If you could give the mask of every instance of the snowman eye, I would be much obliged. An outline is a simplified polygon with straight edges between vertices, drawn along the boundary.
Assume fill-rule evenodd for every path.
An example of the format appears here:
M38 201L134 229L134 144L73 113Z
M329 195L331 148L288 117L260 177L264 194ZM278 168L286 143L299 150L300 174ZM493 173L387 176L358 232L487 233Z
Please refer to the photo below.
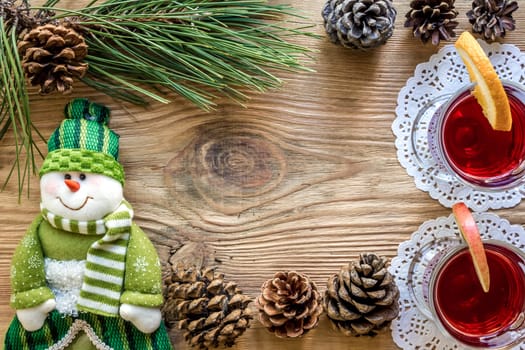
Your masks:
M81 180L85 180L86 179L86 175L82 173L79 175L79 179Z
M71 179L71 175L69 174L65 174L64 177L66 180L70 180Z

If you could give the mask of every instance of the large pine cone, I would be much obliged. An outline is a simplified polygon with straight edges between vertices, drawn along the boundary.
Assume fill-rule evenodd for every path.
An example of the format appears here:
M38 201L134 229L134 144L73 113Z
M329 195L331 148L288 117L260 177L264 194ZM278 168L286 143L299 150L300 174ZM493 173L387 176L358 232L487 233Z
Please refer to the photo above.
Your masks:
M24 35L22 40L18 44L18 51L22 58L22 67L32 86L40 86L40 93L45 94L55 91L66 93L71 91L73 83L73 78L83 77L88 68L88 64L81 61L86 57L88 47L83 37L72 28L68 28L62 25L47 24L33 29L28 33Z
M223 274L216 273L214 268L204 268L200 269L193 267L186 268L182 265L173 266L173 271L164 278L165 287L165 303L163 309L164 318L169 329L175 326L185 331L184 336L191 346L201 349L206 349L221 346L232 346L237 338L248 328L252 315L247 307L251 300L248 296L243 295L235 282L225 282Z
M472 32L481 34L485 40L492 41L505 37L506 31L511 31L515 29L515 21L512 16L513 12L518 9L518 3L514 0L474 0L472 3L472 9L467 12L467 16L472 26Z
M405 27L412 27L414 36L426 44L430 39L433 45L438 45L441 40L449 41L455 34L454 30L457 26L458 22L453 20L457 17L458 12L456 11L454 6L455 0L412 0L410 3L410 10L406 15Z
M353 262L341 268L340 272L330 277L328 281L324 299L325 308L329 319L335 328L340 330L347 335L373 335L379 330L390 324L390 321L396 318L399 312L399 292L392 276L387 270L387 258L379 257L374 254L361 254L358 262Z
M255 304L259 311L259 317L260 321L269 331L274 333L277 337L297 337L303 335L318 325L319 318L323 310L321 302L322 298L316 286L307 276L292 271L290 272L277 272L272 279L267 280L261 287L262 292L256 300Z
M322 15L324 19L325 29L332 42L348 47L353 48L366 49L376 47L385 43L393 34L396 11L390 0L328 0L323 8Z

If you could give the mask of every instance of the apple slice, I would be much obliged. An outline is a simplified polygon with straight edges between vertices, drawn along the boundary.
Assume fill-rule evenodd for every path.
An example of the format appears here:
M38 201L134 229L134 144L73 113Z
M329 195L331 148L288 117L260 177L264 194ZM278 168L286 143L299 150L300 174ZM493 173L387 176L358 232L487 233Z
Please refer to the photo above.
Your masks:
M479 230L473 217L469 209L462 201L453 205L452 209L454 216L462 237L468 246L476 272L484 292L486 293L489 291L490 281L489 269L485 251L480 235Z

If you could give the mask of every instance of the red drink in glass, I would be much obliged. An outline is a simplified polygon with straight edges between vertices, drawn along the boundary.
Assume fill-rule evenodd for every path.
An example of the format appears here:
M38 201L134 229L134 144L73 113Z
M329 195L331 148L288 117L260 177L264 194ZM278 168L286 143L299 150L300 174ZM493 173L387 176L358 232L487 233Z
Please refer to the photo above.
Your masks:
M511 187L520 181L525 173L525 93L519 86L509 83L504 83L511 109L513 121L511 132L493 130L476 100L471 94L469 89L464 90L457 95L446 105L436 113L437 122L436 129L436 140L439 156L452 173L456 174L459 178L470 184L490 189L499 189Z
M515 249L501 244L485 243L485 247L490 271L490 289L487 294L483 291L475 271L468 248L464 247L447 258L445 262L436 268L431 284L431 301L433 311L445 331L457 340L469 346L487 348L503 348L520 340L515 338L520 331L523 336L525 309L525 255Z

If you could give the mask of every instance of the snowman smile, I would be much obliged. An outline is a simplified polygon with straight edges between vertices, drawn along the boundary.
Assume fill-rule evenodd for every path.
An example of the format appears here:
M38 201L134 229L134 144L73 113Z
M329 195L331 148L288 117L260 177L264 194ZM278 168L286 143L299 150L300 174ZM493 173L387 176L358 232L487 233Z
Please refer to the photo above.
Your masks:
M83 203L78 207L74 208L65 204L63 200L58 196L56 198L59 200L62 205L68 209L75 211L77 211L81 209L85 206L89 199L93 199L94 198L90 196L86 196L86 197Z

